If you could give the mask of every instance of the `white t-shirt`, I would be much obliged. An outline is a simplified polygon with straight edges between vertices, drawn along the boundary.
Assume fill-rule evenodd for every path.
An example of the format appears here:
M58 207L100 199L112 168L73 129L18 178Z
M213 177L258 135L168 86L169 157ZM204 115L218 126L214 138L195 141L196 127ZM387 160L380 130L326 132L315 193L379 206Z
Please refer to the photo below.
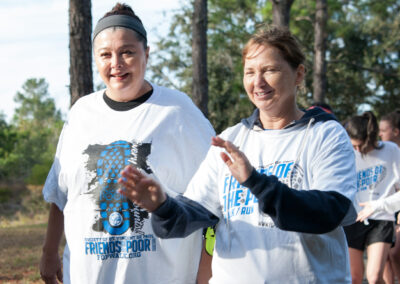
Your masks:
M160 182L169 195L175 196L184 192L188 183L206 154L214 132L212 126L190 99L184 93L153 85L154 92L149 99L135 108L125 111L117 111L110 108L103 99L104 91L96 92L81 98L71 109L68 120L65 124L60 138L54 163L47 179L43 192L45 200L56 204L64 213L66 238L69 249L65 255L64 268L71 283L195 283L201 248L201 231L197 232L187 238L163 240L156 237L153 232L148 212L136 206L117 193L119 173L127 164L133 164Z
M212 146L202 164L190 183L185 196L198 202L221 219L216 228L216 241L213 254L211 283L351 283L350 268L346 239L341 226L326 234L312 234L283 231L276 227L269 216L259 212L258 201L249 189L239 184L232 176L229 170L220 157L221 149ZM342 126L335 121L314 123L307 132L307 125L298 125L287 129L258 131L250 129L241 123L224 131L220 136L232 142L244 152L257 171L269 175L274 175L291 188L304 190L313 189L324 191L336 191L353 201L356 188L354 157L353 150L348 137Z
M379 143L382 148L373 150L364 155L355 150L357 175L357 193L355 201L355 207L358 213L362 209L359 205L360 202L374 201L383 200L394 194L400 183L400 151L397 145L392 142L385 141ZM369 219L395 221L394 215L390 212L387 212L380 210L378 210L370 216Z

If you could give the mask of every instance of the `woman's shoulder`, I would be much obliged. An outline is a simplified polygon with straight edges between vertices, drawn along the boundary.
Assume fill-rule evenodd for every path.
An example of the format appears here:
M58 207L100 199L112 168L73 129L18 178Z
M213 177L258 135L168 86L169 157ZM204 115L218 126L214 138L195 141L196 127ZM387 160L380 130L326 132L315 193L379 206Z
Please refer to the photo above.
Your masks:
M158 107L160 111L167 112L171 115L174 115L183 119L189 119L193 118L198 119L199 117L204 118L205 117L187 94L183 92L165 87L152 84L154 92L152 96L149 101L154 105L152 106Z
M227 139L231 141L238 136L241 130L247 127L241 122L238 123L232 126L228 127L219 134L218 136L220 136L224 139Z
M162 102L168 105L174 106L178 106L182 104L184 105L187 104L194 105L194 104L191 98L185 93L181 91L162 86L157 85L155 84L151 84L153 88L154 92L154 98L161 102Z
M328 121L315 123L314 127L311 128L309 141L309 145L314 149L319 149L322 151L338 151L352 153L354 152L351 144L350 139L346 131L342 125L338 122L334 120Z
M389 141L379 141L378 144L378 150L382 150L385 152L391 153L389 154L393 157L394 157L398 158L400 155L400 149L397 145L396 143Z
M338 121L334 120L327 120L329 121L325 121L317 122L315 123L315 127L317 127L319 131L325 131L329 132L332 130L336 129L341 132L345 132L345 130L344 128Z
M91 109L99 106L99 103L101 103L103 99L102 98L104 91L105 90L101 90L86 95L79 98L71 107L68 113L68 120L69 120L74 117L78 117L78 118L83 115L87 115L89 114Z
M168 116L173 117L178 121L188 125L197 125L197 127L203 126L207 128L212 129L211 124L201 111L194 103L190 97L186 94L180 91L152 84L154 92L152 100L153 105L160 107L157 110L168 114Z
M330 120L328 121L315 123L313 128L312 129L315 135L323 137L327 137L338 136L344 138L348 138L347 132L344 128L338 121L334 120Z
M396 143L395 143L391 141L379 141L379 143L378 144L384 147L387 147L391 149L395 149L398 150L399 148Z
M100 90L83 96L78 99L71 108L72 109L70 110L83 108L88 105L92 105L101 99L105 90Z

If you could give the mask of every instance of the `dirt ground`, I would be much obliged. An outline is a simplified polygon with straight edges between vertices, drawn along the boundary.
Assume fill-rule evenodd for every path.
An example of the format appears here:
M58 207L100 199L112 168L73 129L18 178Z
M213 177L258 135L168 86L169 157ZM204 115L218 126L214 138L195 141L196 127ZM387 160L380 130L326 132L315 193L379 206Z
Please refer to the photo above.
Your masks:
M38 270L40 257L45 234L46 227L43 223L42 225L12 227L8 228L0 228L0 283L42 283Z
M17 186L0 184L0 283L42 283L39 273L39 265L47 224L48 205L43 200L41 186Z

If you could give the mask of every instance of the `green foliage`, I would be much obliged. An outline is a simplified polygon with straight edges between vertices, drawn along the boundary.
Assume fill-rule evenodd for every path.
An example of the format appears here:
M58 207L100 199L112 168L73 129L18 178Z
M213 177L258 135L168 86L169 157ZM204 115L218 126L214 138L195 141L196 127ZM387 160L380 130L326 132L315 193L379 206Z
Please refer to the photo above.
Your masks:
M7 125L5 121L0 119L0 137L5 138L0 141L0 180L4 180L25 181L34 184L42 184L50 168L55 151L58 138L62 125L61 113L57 110L53 99L49 97L48 90L48 85L44 79L28 79L22 87L23 92L17 92L14 100L18 105L11 125Z
M209 89L209 119L218 133L230 125L236 123L242 118L251 114L253 107L247 98L242 85L242 75L241 52L243 45L258 24L264 22L263 12L258 10L260 4L255 1L243 0L225 0L221 1L211 0L208 4L208 49L207 53ZM191 30L192 8L189 2L182 9L177 12L170 27L170 31L166 39L162 39L158 42L157 51L153 56L150 68L153 74L152 79L157 83L179 89L191 95L192 74L191 49Z
M0 180L4 180L8 178L10 174L11 168L14 168L17 160L16 156L14 152L18 138L18 134L16 130L12 125L8 125L3 114L0 117Z
M192 12L190 7L184 4L174 17L174 19L170 26L168 35L160 40L156 45L156 49L150 59L150 64L149 69L151 70L153 82L169 87L179 89L188 94L191 90L191 84L192 80L191 75L191 37L189 36L191 32L190 21Z
M38 185L43 184L46 179L47 176L52 164L52 161L41 161L40 163L36 164L34 164L31 170L30 174L26 180L27 183L30 184Z
M254 108L248 99L242 85L242 68L241 51L244 44L254 30L255 26L263 22L263 15L258 12L256 1L236 0L227 0L221 1L211 0L209 4L208 47L209 103L209 118L218 133L230 126L240 121L241 118L249 116Z
M398 0L328 0L327 47L327 85L326 102L330 104L341 120L360 111L366 105L373 109L378 116L400 107L400 69L399 64L400 56L400 5ZM237 122L242 118L250 114L253 108L247 97L242 86L241 49L251 33L261 24L272 24L272 1L242 0L209 0L208 5L208 46L209 118L217 132ZM153 72L153 80L158 83L179 89L191 95L191 28L192 10L191 1L186 1L183 8L176 11L168 36L159 41L156 54L152 55L152 64L150 68ZM290 29L302 44L307 59L306 66L308 71L305 82L305 90L297 99L302 108L312 104L312 78L313 74L315 1L309 0L295 0L291 9Z
M328 78L329 82L328 97L333 106L342 117L354 114L362 105L367 104L380 116L398 106L400 102L398 94L400 85L399 60L398 52L400 43L399 16L399 4L391 0L377 1L369 0L346 1L346 4L336 10L332 10L333 16L329 23L329 43ZM390 103L387 99L394 96L398 98L396 104L394 100ZM395 13L388 13L391 9ZM396 86L390 83L395 82Z
M327 91L326 96L327 102L331 105L339 119L343 119L360 111L363 107L368 106L374 110L379 116L390 111L399 106L400 102L399 95L399 81L400 77L398 52L400 43L399 16L399 6L398 1L386 0L381 1L365 0L328 0L328 11L329 17L327 29ZM291 29L293 33L297 35L303 45L307 55L308 62L307 66L309 71L306 78L307 94L301 98L303 103L307 105L312 103L312 93L313 35L313 20L315 12L315 2L307 0L296 0L292 8Z
M19 129L26 130L32 127L51 128L55 120L61 120L61 113L56 109L55 104L53 99L49 97L47 82L42 78L38 79L32 78L26 81L22 87L23 92L17 92L14 101L19 105L15 111L14 120Z
M9 201L12 195L12 190L7 187L0 187L0 203L5 203Z

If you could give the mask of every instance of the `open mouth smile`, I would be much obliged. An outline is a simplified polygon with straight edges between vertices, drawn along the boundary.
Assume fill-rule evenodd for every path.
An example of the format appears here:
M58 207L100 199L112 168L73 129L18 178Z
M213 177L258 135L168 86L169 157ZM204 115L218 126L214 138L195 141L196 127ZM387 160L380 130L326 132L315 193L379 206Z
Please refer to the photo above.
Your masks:
M254 92L255 97L258 98L263 98L269 96L271 96L273 93L272 89L271 91L264 91Z
M110 78L113 78L119 81L121 81L128 77L129 74L127 73L123 74L112 74L111 73Z

